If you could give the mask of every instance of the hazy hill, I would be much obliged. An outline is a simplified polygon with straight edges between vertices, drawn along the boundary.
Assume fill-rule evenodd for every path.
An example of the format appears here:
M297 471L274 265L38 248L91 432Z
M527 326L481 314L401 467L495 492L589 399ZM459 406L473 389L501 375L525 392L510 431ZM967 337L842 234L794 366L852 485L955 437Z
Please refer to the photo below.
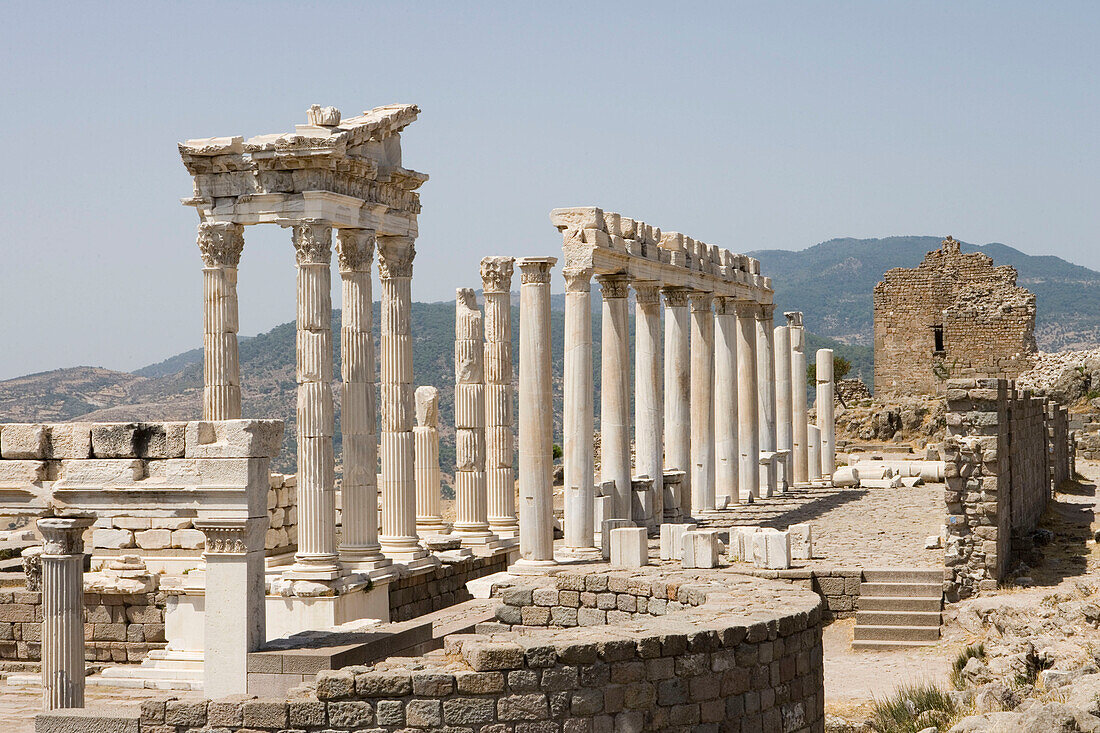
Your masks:
M872 292L885 271L895 267L916 267L928 251L939 248L943 237L909 236L878 239L833 239L801 251L763 250L750 253L761 260L762 272L772 276L779 310L803 310L809 331L852 344L871 344L873 336ZM1011 265L1019 271L1018 283L1037 294L1037 321L1036 336L1040 349L1047 351L1100 347L1100 273L1055 257L1029 255L1003 244L995 243L979 246L963 243L963 251L980 251L992 257L996 265Z

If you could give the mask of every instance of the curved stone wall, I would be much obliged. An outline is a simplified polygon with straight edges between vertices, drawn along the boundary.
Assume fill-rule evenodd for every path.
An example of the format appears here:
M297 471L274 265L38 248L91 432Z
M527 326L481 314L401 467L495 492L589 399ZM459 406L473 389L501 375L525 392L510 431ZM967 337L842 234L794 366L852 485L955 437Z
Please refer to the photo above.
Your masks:
M415 659L393 658L370 667L353 667L319 674L315 686L288 700L251 700L146 702L142 711L141 730L176 733L200 727L276 731L283 730L368 729L382 731L413 729L517 733L623 731L777 731L799 733L824 730L820 597L813 593L776 582L721 571L673 572L646 567L628 572L571 572L502 589L501 623L479 626L481 633L448 636L444 649Z

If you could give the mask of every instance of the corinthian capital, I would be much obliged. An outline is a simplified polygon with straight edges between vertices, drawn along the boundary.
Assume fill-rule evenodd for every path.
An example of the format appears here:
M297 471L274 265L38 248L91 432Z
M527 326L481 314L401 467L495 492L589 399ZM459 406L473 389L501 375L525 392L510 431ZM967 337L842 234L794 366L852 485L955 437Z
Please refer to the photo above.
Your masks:
M659 285L656 283L644 283L640 282L634 284L635 295L636 303L646 305L653 305L659 303Z
M566 267L563 271L566 287L566 292L590 292L591 288L591 280L593 273L593 268L572 268Z
M523 257L516 260L517 265L521 271L521 284L548 284L550 281L550 270L557 261L554 257Z
M332 228L327 222L317 219L302 219L294 223L292 228L293 236L293 242L296 252L296 260L299 265L326 264L331 264L332 236Z
M661 292L664 297L666 307L670 308L679 307L686 307L688 303L688 292L687 288L671 286L673 287L662 287Z
M244 245L242 225L230 222L203 222L199 224L197 240L203 262L206 267L237 267Z
M480 272L483 283L483 292L488 293L509 293L513 274L514 258L498 256L492 256L481 259Z
M604 299L615 298L627 298L629 291L629 286L632 279L630 275L624 274L612 274L608 275L599 275L595 278L601 287L602 296Z
M760 304L760 313L759 318L765 321L769 321L773 320L775 308L775 304Z
M413 262L415 255L414 239L410 237L390 236L377 237L377 249L379 257L379 270L381 278L386 279L412 276Z
M701 291L694 291L689 294L689 298L692 311L698 312L711 311L714 298L713 293Z
M336 249L340 271L370 271L374 257L375 241L375 231L370 229L340 229L337 234Z
M84 548L82 536L84 530L93 524L95 518L89 517L48 517L37 520L37 527L44 540L43 554L49 556L55 556L78 555L84 553Z

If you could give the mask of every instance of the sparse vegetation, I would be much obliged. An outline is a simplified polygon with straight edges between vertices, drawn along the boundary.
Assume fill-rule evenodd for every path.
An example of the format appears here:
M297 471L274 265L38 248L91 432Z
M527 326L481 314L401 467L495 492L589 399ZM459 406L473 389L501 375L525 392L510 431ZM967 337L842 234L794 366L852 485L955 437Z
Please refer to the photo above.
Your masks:
M930 683L901 686L893 695L881 700L876 699L873 704L872 722L875 730L879 733L917 733L930 727L945 730L960 711L949 693Z
M968 646L962 651L957 656L953 662L951 670L949 674L949 679L955 690L963 690L966 686L966 680L964 674L964 670L970 659L975 658L980 660L984 660L986 656L986 652L984 643L979 643Z

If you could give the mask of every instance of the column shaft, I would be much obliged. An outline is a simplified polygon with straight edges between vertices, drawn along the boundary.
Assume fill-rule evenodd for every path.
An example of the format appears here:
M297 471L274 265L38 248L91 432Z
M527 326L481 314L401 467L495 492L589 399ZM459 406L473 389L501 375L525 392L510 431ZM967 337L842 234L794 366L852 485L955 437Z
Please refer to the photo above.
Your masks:
M553 551L553 522L552 391L550 317L550 270L556 258L519 258L516 262L521 271L519 395L519 481L520 559L512 568L512 572L546 572L555 566Z
M817 423L820 433L821 476L831 476L835 467L835 421L834 412L833 349L819 349L816 355L816 413Z
M455 386L456 470L456 518L454 524L454 533L462 537L464 544L484 544L489 535L485 466L485 393L483 359L484 351L482 316L472 288L458 288L456 296Z
M807 429L808 480L815 481L821 479L821 438L819 428L813 424L808 424Z
M486 257L481 260L481 274L485 304L484 331L486 477L488 501L488 522L491 533L503 537L514 537L519 533L515 499L513 394L512 315L510 291L514 259L509 257Z
M42 570L41 593L42 602L41 667L43 694L43 705L46 710L84 707L85 665L83 574L84 551L81 533L95 521L91 517L68 518L50 518L38 519L37 527L44 540L41 562Z
M715 507L714 410L713 392L714 366L714 325L712 309L713 296L709 293L692 293L690 297L691 303L691 383L690 390L691 410L690 433L692 476L691 482L692 512L713 511Z
M438 390L431 386L419 386L415 392L416 425L413 429L414 441L414 461L416 504L416 526L418 535L422 537L444 533L446 529L441 517L441 478L439 454L438 409Z
M682 288L662 288L665 304L665 338L664 361L665 387L664 416L665 470L685 472L680 487L679 506L675 508L683 515L690 515L691 510L690 479L691 474L690 431L691 401L690 352L689 340L690 326L687 291Z
M564 485L564 536L566 548L574 554L594 548L594 504L595 500L594 481L593 438L594 411L591 292L592 269L571 270L567 268L564 273L566 282L565 313L563 433Z
M238 341L237 269L243 246L243 226L227 222L204 222L199 225L198 242L203 261L204 305L204 367L203 420L239 419L242 415Z
M774 305L764 304L759 306L757 326L757 352L758 414L759 445L761 452L772 453L776 452L776 415L773 328L773 319ZM767 478L768 473L765 467L761 466L761 487L766 497L771 488Z
M751 302L739 301L736 307L738 328L737 333L738 436L740 455L738 476L740 493L743 500L760 496L759 438L758 417L759 395L757 385L757 315L760 307Z
M788 489L793 480L791 474L793 442L790 332L788 326L779 326L774 328L774 379L776 406L776 447L779 452L785 452L785 457L781 463L780 489Z
M632 482L630 452L630 406L628 308L627 296L630 278L624 275L600 275L596 277L601 286L602 302L601 370L601 480L614 482L614 518L631 519L632 497Z
M635 320L635 475L650 477L653 481L649 504L650 513L645 519L648 525L660 524L663 520L663 436L662 411L663 389L661 345L661 313L658 284L635 284L636 315Z
M802 313L798 312L785 313L790 330L791 358L792 422L793 479L795 483L803 483L809 480L807 452L807 375L805 351L805 333L802 323Z
M716 504L736 504L739 500L739 440L737 380L737 325L734 300L727 298L717 298L715 313L715 374L714 378L715 430L715 482Z

